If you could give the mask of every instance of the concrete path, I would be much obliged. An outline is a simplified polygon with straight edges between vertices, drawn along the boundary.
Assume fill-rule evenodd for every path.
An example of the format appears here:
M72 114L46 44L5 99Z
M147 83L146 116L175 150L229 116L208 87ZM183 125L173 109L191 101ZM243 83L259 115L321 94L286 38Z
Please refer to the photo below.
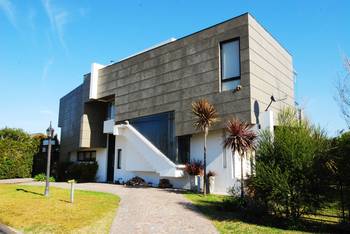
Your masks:
M116 217L113 222L111 232L120 234L129 233L137 234L140 233L172 233L176 234L199 233L218 233L211 221L206 218L198 212L194 206L181 194L173 190L166 190L154 188L129 188L121 185L94 183L84 183L75 185L77 189L105 192L118 195L121 199L120 205L118 209ZM52 186L65 188L69 188L68 183L51 183ZM41 183L35 182L26 184L38 185Z
M13 184L24 183L28 183L34 181L32 178L16 178L14 179L4 179L0 180L0 184Z

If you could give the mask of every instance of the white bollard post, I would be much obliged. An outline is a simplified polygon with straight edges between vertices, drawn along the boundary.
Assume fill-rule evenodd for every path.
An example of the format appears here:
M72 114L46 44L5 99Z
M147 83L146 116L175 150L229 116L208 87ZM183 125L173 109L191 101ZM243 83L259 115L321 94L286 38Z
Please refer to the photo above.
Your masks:
M70 180L67 182L71 184L70 197L70 202L73 203L74 201L74 189L75 185L74 187L75 183L75 180Z

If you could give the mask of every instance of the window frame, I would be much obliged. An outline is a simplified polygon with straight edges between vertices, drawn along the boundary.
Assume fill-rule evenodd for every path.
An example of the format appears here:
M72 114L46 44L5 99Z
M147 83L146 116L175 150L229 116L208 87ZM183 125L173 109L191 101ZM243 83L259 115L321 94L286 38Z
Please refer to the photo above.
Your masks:
M117 150L117 169L122 169L121 166L121 160L122 154L122 150L123 149L119 148Z
M95 162L96 160L96 151L92 150L88 151L78 151L77 154L77 162ZM83 154L83 159L81 160L79 156L79 154ZM93 160L92 156L92 152L93 153L95 154L95 158ZM91 154L89 155L89 159L87 159L87 153Z
M190 162L191 156L191 141L192 135L188 134L189 135L185 135L177 136L177 152L176 163L179 164L185 164ZM180 153L184 153L179 151L181 150L179 149L186 149L184 148L188 148L187 154L185 160L185 161L180 160L183 159L183 155ZM185 143L185 145L182 145L182 143Z
M106 120L114 120L116 115L117 110L116 109L115 102L114 100L112 101L107 103L107 115Z
M240 45L241 45L240 41L240 37L237 37L226 40L221 41L219 42L219 46L220 52L219 50L220 68L220 91L223 91L222 87L223 85L223 83L229 82L237 80L241 80L241 49ZM222 54L223 50L222 48L223 44L229 43L232 42L236 42L234 41L238 41L238 45L239 49L238 49L239 67L239 76L226 78L227 79L223 79L223 63ZM232 91L230 90L223 90L226 91Z

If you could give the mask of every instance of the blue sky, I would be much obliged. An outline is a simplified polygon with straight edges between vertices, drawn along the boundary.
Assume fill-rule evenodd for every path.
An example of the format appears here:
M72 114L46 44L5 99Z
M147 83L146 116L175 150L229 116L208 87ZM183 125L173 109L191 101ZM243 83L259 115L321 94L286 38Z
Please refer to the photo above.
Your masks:
M329 134L334 135L336 131L346 127L334 99L335 92L334 85L336 78L344 73L342 58L345 54L350 55L350 1L291 1L287 2L277 1L194 1L187 0L165 1L62 1L53 0L19 1L0 0L0 128L7 126L22 128L29 132L44 132L51 119L57 130L59 98L81 83L84 74L88 73L92 62L104 64L117 60L173 37L178 38L249 11L293 56L295 69L298 74L296 88L296 99L304 107L306 113L311 120L327 129Z

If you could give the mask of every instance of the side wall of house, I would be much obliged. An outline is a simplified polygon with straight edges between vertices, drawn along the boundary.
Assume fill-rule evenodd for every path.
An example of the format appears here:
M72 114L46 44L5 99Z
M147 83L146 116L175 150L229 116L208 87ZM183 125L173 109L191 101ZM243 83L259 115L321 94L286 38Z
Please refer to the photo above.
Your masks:
M228 193L231 188L239 189L239 180L241 175L240 158L237 153L233 156L231 149L225 149L222 144L224 137L222 129L221 131L213 131L208 134L207 145L207 171L212 171L216 173L215 180L215 185L214 192L224 194ZM197 134L192 136L191 141L191 160L201 160L203 163L204 143L204 138L203 134ZM243 159L244 166L243 170L244 176L251 173L251 165L249 159Z
M252 123L259 123L261 114L269 104L271 95L273 95L277 101L273 103L270 108L272 110L277 114L283 107L290 106L294 106L294 73L292 60L292 56L260 25L253 17L249 15L249 56L251 100L252 116Z
M294 106L294 89L292 57L282 47L249 13L240 16L172 42L103 68L98 71L97 90L97 99L106 99L106 97L115 97L116 113L116 121L120 121L170 111L175 111L175 117L176 135L194 134L198 132L192 126L191 102L204 97L214 104L219 113L221 120L213 129L223 129L225 120L233 116L252 123L259 123L261 114L269 103L271 94L279 101L272 104L271 109L276 113L286 105ZM93 103L89 100L90 74L84 76L84 83L71 93L62 98L60 105L60 127L62 127L62 155L78 148L101 147L106 147L106 137L102 131L106 103L100 102ZM240 38L241 91L234 93L227 91L221 92L220 75L220 42L233 38Z
M107 111L107 104L103 102L89 102L84 104L84 114L82 115L80 135L80 148L87 148L106 147L107 139L107 135L103 133L103 123L106 119Z
M191 103L200 98L206 98L215 105L222 119L234 114L240 118L247 121L251 120L249 79L248 14L243 15L159 47L106 67L99 70L97 98L102 98L115 94L115 103L117 111L116 120L120 121L169 111L175 111L176 135L192 134L196 132L192 125L193 119L191 112ZM235 94L230 91L221 92L220 77L220 42L235 38L240 38L241 82L243 89ZM223 122L214 127L218 129L223 128Z
M68 160L69 152L75 151L79 148L80 142L81 118L83 114L83 84L82 84L65 96L60 99L59 111L59 115L58 126L61 127L61 140L60 157L60 161Z
M96 160L98 164L98 170L96 176L96 180L99 182L106 182L107 180L107 149L105 148L100 148L96 149Z
M107 104L103 102L96 102L98 101L89 102L90 73L84 76L84 83L60 99L59 112L59 117L58 126L61 127L61 140L60 161L69 160L69 154L79 149L86 148L97 148L106 147L106 142L107 138L105 134L103 134L103 122L106 118Z

